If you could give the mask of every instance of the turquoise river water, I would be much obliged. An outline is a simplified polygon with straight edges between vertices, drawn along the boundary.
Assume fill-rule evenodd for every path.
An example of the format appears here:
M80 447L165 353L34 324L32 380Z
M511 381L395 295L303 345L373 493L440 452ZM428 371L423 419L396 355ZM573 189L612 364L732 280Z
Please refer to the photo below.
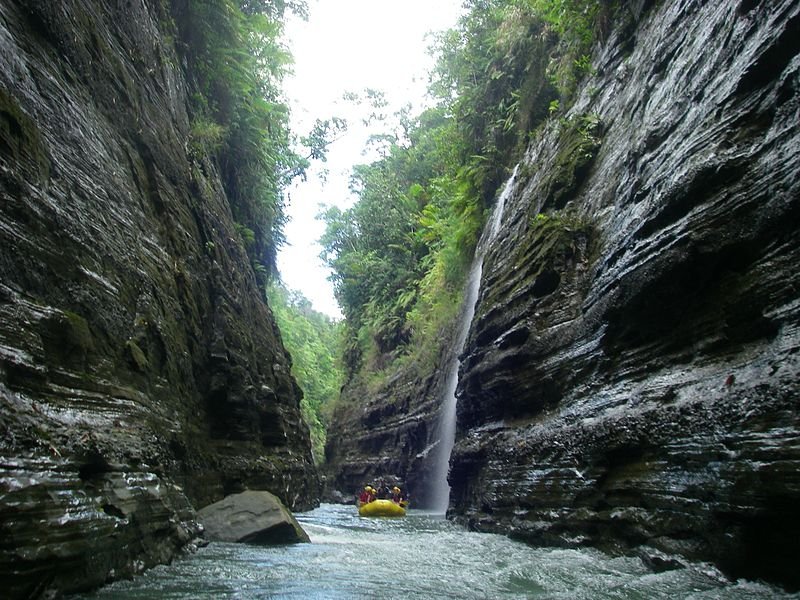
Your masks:
M367 598L373 600L388 598L423 599L433 598L540 599L749 599L796 598L763 583L743 581L731 582L708 564L696 564L687 568L653 574L637 557L613 557L591 549L532 548L499 535L471 533L437 516L414 511L402 519L370 519L358 517L354 506L324 505L313 511L296 515L313 543L275 547L214 543L170 565L157 567L130 581L118 581L83 599L334 599Z

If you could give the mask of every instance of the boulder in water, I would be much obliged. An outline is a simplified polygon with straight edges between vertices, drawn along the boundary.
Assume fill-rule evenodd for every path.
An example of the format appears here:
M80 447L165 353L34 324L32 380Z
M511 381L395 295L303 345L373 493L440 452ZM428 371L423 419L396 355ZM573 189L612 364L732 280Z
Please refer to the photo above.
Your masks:
M198 517L205 527L207 539L211 541L234 542L269 545L310 542L309 537L290 512L276 496L266 491L247 491L237 494L231 495L198 511Z

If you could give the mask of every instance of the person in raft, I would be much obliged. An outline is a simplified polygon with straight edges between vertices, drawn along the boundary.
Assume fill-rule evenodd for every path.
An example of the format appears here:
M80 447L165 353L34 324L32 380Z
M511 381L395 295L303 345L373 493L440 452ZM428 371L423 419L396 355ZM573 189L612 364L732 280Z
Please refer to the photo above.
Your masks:
M376 492L378 499L388 499L390 496L390 489L383 479L381 479L378 485Z
M403 500L401 489L397 486L392 487L392 495L391 497L392 501L398 504L401 504Z
M364 504L371 502L375 499L375 490L368 484L364 489L359 495L358 499L359 503Z

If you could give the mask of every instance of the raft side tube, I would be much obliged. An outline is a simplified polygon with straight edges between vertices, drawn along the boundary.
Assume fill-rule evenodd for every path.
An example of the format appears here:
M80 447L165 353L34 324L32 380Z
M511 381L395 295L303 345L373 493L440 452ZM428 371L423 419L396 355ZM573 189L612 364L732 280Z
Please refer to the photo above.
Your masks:
M406 515L406 508L400 504L394 502L390 500L382 499L377 499L368 503L360 503L358 509L359 515L363 517L401 517Z

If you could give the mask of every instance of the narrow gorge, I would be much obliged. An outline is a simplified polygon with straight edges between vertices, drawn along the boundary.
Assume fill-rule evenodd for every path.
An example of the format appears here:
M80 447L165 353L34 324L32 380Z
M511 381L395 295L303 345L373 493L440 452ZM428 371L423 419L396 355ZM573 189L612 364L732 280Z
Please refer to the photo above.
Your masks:
M342 345L349 373L330 414L316 416L315 454L327 424L324 464L315 466L303 395L264 290L281 238L283 186L304 173L280 90L243 74L240 47L280 35L283 10L307 10L306 2L201 0L0 0L0 583L9 598L37 598L84 592L172 561L206 543L197 511L239 491L268 491L298 513L327 501L351 504L354 492L383 478L402 484L413 508L435 512L436 518L404 521L424 566L422 590L436 589L442 580L429 546L456 538L467 556L475 539L490 540L474 560L511 550L558 573L559 559L541 548L567 548L577 565L591 547L593 570L624 557L637 585L656 573L701 563L714 573L703 589L724 589L741 577L769 590L800 591L796 545L800 535L800 279L800 2L794 0L467 1L460 24L473 33L488 29L501 53L487 60L459 34L438 37L444 65L437 74L442 104L399 124L404 133L373 137L385 152L381 160L354 168L353 183L375 202L364 209L374 245L359 248L336 289L351 336ZM304 569L286 568L280 552L270 555L283 586L352 585L355 543L383 544L389 574L397 570L386 521L370 530L346 506L304 517L325 542L319 554L293 554ZM271 77L290 61L280 42L248 63ZM343 133L342 119L316 122L309 156L325 159L325 133ZM492 590L549 590L511 567ZM242 597L241 553L225 556L228 597ZM328 222L361 243L357 212L329 211ZM263 556L247 548L249 573L269 579ZM447 575L477 595L457 556ZM459 105L458 76L477 84ZM275 135L266 146L250 143L258 128ZM698 570L687 567L677 589L688 590ZM591 590L592 570L575 580Z
M797 274L800 214L800 134L800 5L793 1L652 2L624 2L619 17L593 49L592 71L583 79L570 109L556 112L532 136L506 204L498 235L485 257L478 301L460 362L455 447L449 462L449 516L479 531L501 532L531 543L571 547L593 545L615 552L638 552L656 568L672 568L682 559L712 562L730 576L764 579L798 590L800 585L795 564L800 525L795 507L800 497L800 444L798 408L800 298ZM406 481L418 504L431 506L445 367L458 350L450 348L424 378L413 364L400 370L377 393L353 384L338 408L328 446L330 495L344 494L376 476L390 474Z

